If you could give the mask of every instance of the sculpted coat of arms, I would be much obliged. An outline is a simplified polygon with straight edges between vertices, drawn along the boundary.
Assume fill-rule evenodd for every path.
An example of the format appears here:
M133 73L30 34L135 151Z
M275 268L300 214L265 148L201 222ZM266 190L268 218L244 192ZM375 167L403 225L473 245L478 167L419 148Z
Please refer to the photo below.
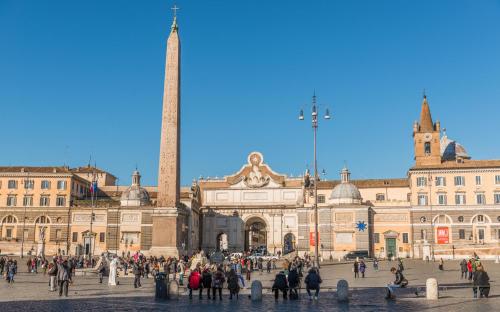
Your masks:
M252 167L252 169L243 179L246 186L252 188L257 188L262 187L266 185L270 182L271 178L266 174L262 174L260 169L260 165L262 162L262 156L257 153L252 153L249 157L249 161Z

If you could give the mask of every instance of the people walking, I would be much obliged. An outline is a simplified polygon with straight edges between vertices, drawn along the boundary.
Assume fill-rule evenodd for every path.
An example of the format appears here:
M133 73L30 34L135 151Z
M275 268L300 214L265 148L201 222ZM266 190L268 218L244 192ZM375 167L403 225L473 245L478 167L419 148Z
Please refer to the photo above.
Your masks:
M106 271L106 267L104 259L103 258L98 268L97 269L99 281L100 284L102 284L105 271Z
M354 278L359 278L359 264L357 260L356 259L353 265Z
M17 272L17 261L15 260L11 260L8 262L7 269L7 282L9 283L13 283L14 281L14 277Z
M222 266L219 266L213 276L213 280L212 287L213 295L212 299L216 301L216 293L218 290L219 296L219 300L222 300L222 290L225 280L224 273L222 269Z
M468 271L468 264L466 260L464 259L462 259L461 263L460 261L461 275L461 279L467 279Z
M134 279L134 288L137 288L142 286L140 280L142 273L142 266L140 262L138 261L134 261L132 271L133 269Z
M306 285L306 290L309 296L309 299L312 300L313 298L311 295L311 290L315 291L314 295L314 299L317 300L318 298L319 293L320 289L320 285L322 282L322 280L317 269L315 268L311 268L308 273L304 281Z
M202 299L202 293L203 287L201 281L201 276L199 264L191 273L188 278L189 299L192 299L192 294L193 290L199 290L199 299Z
M178 264L178 268L177 269L179 273L179 285L182 286L184 281L185 267L184 262L183 260L179 260Z
M230 298L228 299L232 299L234 295L235 297L236 295L236 299L238 299L239 290L240 290L239 284L239 280L237 276L235 271L232 269L231 269L228 275L228 281L227 279L228 289L230 293Z
M57 268L58 268L56 258L54 257L52 261L48 266L49 271L48 269L49 281L50 291L56 291L57 286L56 285L56 279L58 271Z
M202 276L202 280L203 288L207 290L207 295L208 299L211 299L211 292L212 278L212 274L209 269L208 264L203 271Z
M71 282L71 277L70 272L68 266L68 262L69 261L65 260L61 262L60 261L57 267L57 277L59 289L59 296L62 296L63 292L66 298L68 295L68 290L70 280Z
M443 271L444 269L444 262L443 258L440 258L439 265L439 270Z
M231 267L234 270L237 277L240 282L241 282L243 288L244 286L245 288L245 284L244 279L242 276L242 267L238 259L235 259Z
M366 266L365 262L362 260L360 260L359 266L359 270L362 276L362 278L365 278L365 274Z
M472 261L474 260L469 259L467 262L468 278L469 281L471 281L473 276L473 268Z
M404 270L403 260L400 258L398 258L398 271L400 271L402 273Z
M488 298L490 290L490 288L489 277L487 273L484 269L483 265L478 265L475 274L474 272L473 283L473 290L474 298L477 298L477 294L479 290L480 299L484 297Z
M272 289L275 295L275 299L278 300L280 290L283 294L283 299L287 299L288 282L287 281L284 271L280 271L276 276L273 284Z
M375 271L378 271L379 266L379 262L377 258L375 258L373 262L373 267Z
M288 275L289 296L291 300L296 299L298 299L298 289L300 285L299 272L298 274L297 267L293 265Z

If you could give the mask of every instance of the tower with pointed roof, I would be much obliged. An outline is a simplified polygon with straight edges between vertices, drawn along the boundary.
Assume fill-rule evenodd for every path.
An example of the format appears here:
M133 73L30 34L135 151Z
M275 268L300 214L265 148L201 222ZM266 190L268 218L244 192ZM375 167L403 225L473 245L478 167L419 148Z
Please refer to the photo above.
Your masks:
M427 165L438 165L441 163L440 142L440 125L439 120L433 123L429 105L425 94L423 98L420 118L420 122L415 122L413 127L414 151L416 166Z

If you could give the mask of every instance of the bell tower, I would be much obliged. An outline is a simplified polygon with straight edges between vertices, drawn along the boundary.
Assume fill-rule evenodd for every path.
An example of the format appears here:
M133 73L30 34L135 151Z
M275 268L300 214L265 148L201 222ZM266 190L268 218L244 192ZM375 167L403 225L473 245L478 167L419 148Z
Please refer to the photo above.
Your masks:
M420 117L420 122L415 122L413 127L414 151L416 166L434 165L438 165L441 163L440 144L440 122L433 123L429 106L427 100L426 96L424 93Z

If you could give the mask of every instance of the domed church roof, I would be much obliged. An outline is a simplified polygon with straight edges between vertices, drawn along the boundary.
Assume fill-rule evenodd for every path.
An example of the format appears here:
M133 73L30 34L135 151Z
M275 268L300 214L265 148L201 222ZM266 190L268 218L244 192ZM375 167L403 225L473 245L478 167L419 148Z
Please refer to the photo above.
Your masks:
M454 140L448 138L446 134L446 131L444 129L443 134L443 135L440 141L441 149L441 156L443 160L455 160L458 158L466 159L470 159L471 158L468 154L465 148L460 144Z
M344 167L341 172L341 183L335 186L330 196L330 202L334 204L361 204L362 198L358 188L354 184L350 183L350 173L348 169Z
M148 193L145 189L140 186L140 173L135 169L132 176L132 185L126 190L122 193L120 201L122 206L143 206L149 204L150 198Z

